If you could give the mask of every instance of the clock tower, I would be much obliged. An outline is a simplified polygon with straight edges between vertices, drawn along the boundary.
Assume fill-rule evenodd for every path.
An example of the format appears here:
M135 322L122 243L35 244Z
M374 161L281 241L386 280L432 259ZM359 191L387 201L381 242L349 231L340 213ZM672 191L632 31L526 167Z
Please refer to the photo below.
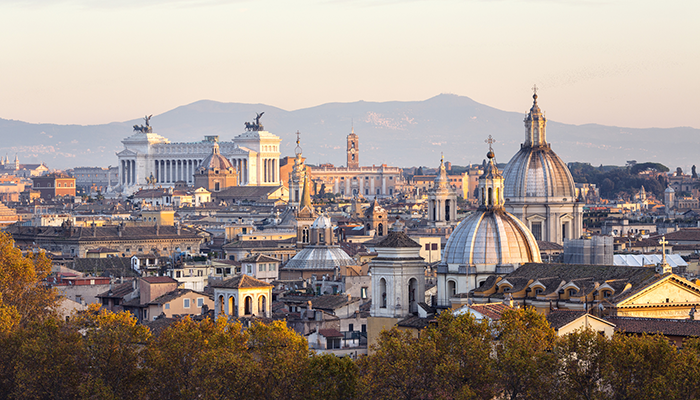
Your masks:
M359 168L359 140L358 136L354 132L354 126L351 132L347 137L347 168Z

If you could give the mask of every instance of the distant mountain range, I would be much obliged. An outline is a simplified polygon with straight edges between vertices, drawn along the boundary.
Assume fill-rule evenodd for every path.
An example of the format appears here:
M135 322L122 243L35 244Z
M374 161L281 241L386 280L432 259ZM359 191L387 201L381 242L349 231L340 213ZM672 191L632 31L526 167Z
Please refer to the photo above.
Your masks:
M300 130L303 153L308 163L345 165L346 135L353 129L360 139L360 165L385 164L402 167L419 166L437 167L442 152L447 160L458 166L482 162L488 149L484 141L491 134L495 140L494 149L498 162L507 162L518 150L524 139L523 119L532 104L524 101L521 113L502 111L476 102L465 96L442 94L423 101L330 103L304 109L289 111L262 104L223 103L203 100L154 116L151 121L154 131L174 142L194 142L202 140L205 135L219 135L221 141L228 141L244 131L244 122L253 120L256 112L266 112L260 120L266 130L282 137L282 155L294 155L295 132ZM604 164L623 165L629 160L661 162L672 170L679 166L686 171L700 159L696 154L700 130L688 127L635 129L605 126L595 124L579 125L564 124L549 120L547 127L547 138L555 152L566 162L588 162L594 165ZM19 121L0 119L0 156L9 155L11 161L17 153L22 163L45 162L49 168L65 169L80 166L105 166L117 164L116 152L124 148L120 141L132 134L132 126L143 122L138 120L90 126L45 124L32 124Z

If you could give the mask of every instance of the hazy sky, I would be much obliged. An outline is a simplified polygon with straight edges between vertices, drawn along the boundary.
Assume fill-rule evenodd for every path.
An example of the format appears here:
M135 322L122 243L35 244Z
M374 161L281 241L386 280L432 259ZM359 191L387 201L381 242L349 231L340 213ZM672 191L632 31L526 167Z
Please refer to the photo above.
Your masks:
M296 0L292 1L180 0L2 0L0 7L0 118L37 122L92 124L133 119L146 114L157 114L204 98L226 102L263 103L289 110L309 107L329 102L423 100L441 93L454 93L500 109L525 113L531 104L531 87L537 83L549 119L574 124L594 123L633 127L700 126L700 0L413 0Z

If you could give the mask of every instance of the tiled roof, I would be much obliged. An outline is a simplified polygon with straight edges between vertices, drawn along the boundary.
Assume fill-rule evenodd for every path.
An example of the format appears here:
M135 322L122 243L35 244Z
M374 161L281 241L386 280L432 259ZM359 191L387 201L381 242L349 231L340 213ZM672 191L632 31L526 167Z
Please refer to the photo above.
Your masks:
M107 225L109 226L89 227L72 227L68 228L47 226L37 227L13 226L6 230L18 239L23 239L27 240L28 238L47 239L59 238L63 240L97 241L114 240L112 241L125 240L150 239L158 238L163 239L185 238L196 239L201 238L197 230L187 227L180 227L180 235L176 226L127 226ZM121 236L118 234L121 230Z
M321 329L317 332L322 336L328 338L343 337L343 335L339 330L335 329Z
M683 336L700 337L700 320L687 320L652 318L617 317L608 317L604 319L616 325L616 331L631 333L660 333L669 336Z
M560 250L558 251L563 251L563 246L555 242L541 241L538 240L537 243L540 250L543 251L549 250L553 251Z
M173 283L177 284L179 282L178 281L170 277L164 276L153 276L149 277L140 278L150 284L156 284Z
M239 261L242 262L251 262L258 263L263 262L267 263L272 262L280 262L280 260L267 256L260 254L254 254Z
M570 323L583 316L588 313L585 311L561 310L554 310L548 314L546 318L552 328L556 330Z
M237 275L232 278L227 280L221 281L215 281L209 284L213 287L218 288L233 288L238 289L243 288L266 287L270 287L274 286L265 282L254 278L247 275Z
M700 242L700 228L684 228L677 231L667 233L665 236L667 241L696 241Z
M504 312L512 308L511 307L502 303L501 301L497 303L481 304L474 304L467 307L479 313L492 320L499 320Z
M160 317L152 321L145 322L144 325L148 327L151 331L154 336L158 336L166 329L171 325L177 321L177 319L171 318Z
M253 200L266 200L269 196L280 188L280 186L233 186L211 194L218 199Z
M312 298L311 300L313 309L319 309L332 311L348 304L353 303L359 301L359 298L352 298L348 299L348 296L344 294L340 294L336 295L328 294L330 295L324 295Z
M224 249L230 249L240 248L244 249L261 248L281 248L282 246L287 247L296 243L296 238L289 238L291 239L275 240L253 240L239 241L228 243L223 246Z
M397 326L403 327L407 327L417 329L422 329L426 328L433 319L434 318L423 318L416 316L410 316L398 322Z
M114 298L122 298L127 295L133 292L134 290L133 286L133 282L130 280L126 282L121 284L120 284L105 292L99 294L95 297Z

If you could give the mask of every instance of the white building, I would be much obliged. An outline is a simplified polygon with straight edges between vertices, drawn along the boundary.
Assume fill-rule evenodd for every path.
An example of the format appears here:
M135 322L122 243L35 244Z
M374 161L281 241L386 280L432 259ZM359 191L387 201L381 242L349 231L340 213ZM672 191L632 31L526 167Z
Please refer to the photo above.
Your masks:
M183 181L190 185L194 184L194 173L203 160L212 153L212 145L220 140L217 136L207 136L202 142L172 143L166 138L153 132L147 121L147 126L136 130L133 135L123 140L124 150L118 153L119 180L117 190L130 195L140 188L150 185L166 187L172 187L177 181ZM238 175L238 184L242 186L278 186L282 183L279 174L280 143L282 139L264 130L249 130L237 136L231 141L223 141L219 143L220 153L232 162Z

